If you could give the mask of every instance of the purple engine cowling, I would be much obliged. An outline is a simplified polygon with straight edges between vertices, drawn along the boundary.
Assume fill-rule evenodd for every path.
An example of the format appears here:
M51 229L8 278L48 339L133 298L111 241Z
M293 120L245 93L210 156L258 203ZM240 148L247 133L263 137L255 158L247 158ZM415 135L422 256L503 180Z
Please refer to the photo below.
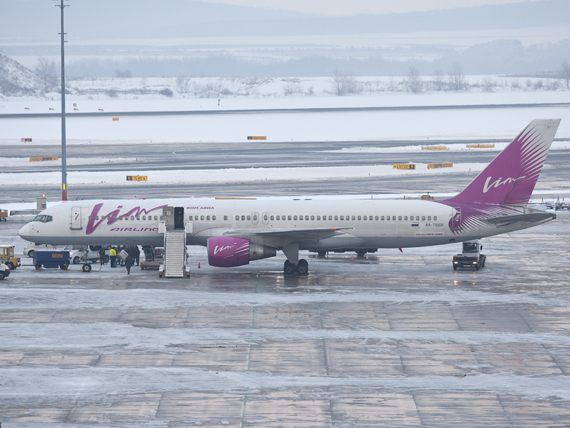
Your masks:
M251 243L246 239L234 237L214 237L208 239L207 243L208 253L208 261L211 266L222 267L231 267L249 264L249 261L276 256L276 249L269 247Z

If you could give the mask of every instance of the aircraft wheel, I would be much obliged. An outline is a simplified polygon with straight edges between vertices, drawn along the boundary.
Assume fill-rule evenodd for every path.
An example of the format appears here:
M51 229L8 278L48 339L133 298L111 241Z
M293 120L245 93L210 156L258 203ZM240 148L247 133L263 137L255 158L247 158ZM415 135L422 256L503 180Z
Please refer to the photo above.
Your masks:
M327 253L327 251L318 251L318 256L321 257L325 257Z
M297 265L297 271L300 276L304 276L308 275L308 263L306 260L302 259L301 261L300 259Z
M77 256L75 256L73 260L73 264L79 264L80 260L81 259Z
M35 252L34 250L30 250L28 253L28 255L31 259L32 257L33 259Z
M5 272L0 272L0 280L3 280L5 276L4 273Z
M40 270L41 269L41 265L35 265L35 269L38 270Z
M7 262L6 264L8 268L12 271L16 269L16 268L12 262Z
M367 252L366 250L362 249L357 249L356 252L358 258L360 258L364 257L364 256Z
M91 264L87 263L85 263L84 265L83 263L82 270L84 272L90 272L91 270Z
M284 274L287 275L293 275L295 272L295 267L292 263L287 260L284 264Z
M68 266L65 262L64 264L60 265L60 269L65 270L69 269L68 268Z

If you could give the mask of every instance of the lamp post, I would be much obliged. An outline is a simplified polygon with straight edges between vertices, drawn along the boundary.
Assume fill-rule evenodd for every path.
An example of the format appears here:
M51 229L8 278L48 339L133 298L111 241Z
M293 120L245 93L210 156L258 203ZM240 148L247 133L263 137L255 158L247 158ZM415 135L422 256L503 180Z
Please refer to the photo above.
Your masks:
M61 156L62 162L62 201L67 201L67 182L66 159L66 123L65 100L65 74L64 51L64 45L65 41L64 38L65 34L64 29L64 8L68 6L63 4L64 0L60 0L61 4L55 6L61 8L61 33L59 33L61 36L61 111L62 143L62 152Z

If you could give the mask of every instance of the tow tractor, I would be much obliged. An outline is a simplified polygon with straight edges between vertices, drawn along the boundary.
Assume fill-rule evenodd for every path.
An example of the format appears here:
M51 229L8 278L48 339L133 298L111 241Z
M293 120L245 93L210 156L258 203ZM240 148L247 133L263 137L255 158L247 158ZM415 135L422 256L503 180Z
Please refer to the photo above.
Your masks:
M19 257L15 257L14 246L0 246L0 263L6 264L10 270L14 270L21 266L21 260Z
M478 271L480 269L485 267L486 260L486 256L480 253L483 247L480 245L478 240L472 240L463 242L463 249L462 254L458 254L453 257L453 268L455 271L459 267L467 267L474 268Z

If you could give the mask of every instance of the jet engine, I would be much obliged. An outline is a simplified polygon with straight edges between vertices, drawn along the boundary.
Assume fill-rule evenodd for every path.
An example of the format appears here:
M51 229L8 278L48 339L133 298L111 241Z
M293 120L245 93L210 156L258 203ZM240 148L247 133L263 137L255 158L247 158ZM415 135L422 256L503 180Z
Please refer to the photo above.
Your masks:
M232 237L214 237L208 239L207 243L208 253L208 261L211 266L222 267L231 267L245 265L251 261L275 256L276 252L275 248L252 243L247 239Z

